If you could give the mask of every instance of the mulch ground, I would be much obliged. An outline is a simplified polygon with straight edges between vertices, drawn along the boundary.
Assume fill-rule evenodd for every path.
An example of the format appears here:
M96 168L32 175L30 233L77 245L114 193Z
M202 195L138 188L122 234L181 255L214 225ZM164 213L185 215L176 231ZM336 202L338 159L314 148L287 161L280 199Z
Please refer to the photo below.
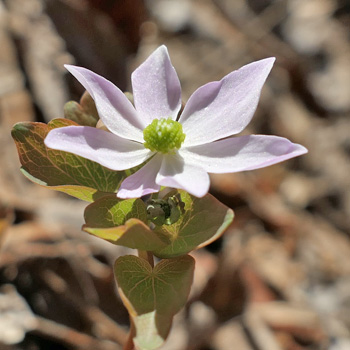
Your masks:
M350 46L349 42L350 8L347 0L167 0L141 1L75 0L1 0L0 5L0 340L0 350L83 349L107 350L120 349L127 336L128 316L117 294L111 267L118 256L132 251L109 244L80 231L85 203L30 183L19 171L20 165L10 133L13 124L22 121L46 121L63 116L63 104L71 99L78 100L84 90L63 68L64 62L81 65L107 77L124 90L129 90L130 72L161 44L166 44L182 84L184 103L196 88L210 81L217 80L244 64L273 55L278 59L264 88L258 109L246 133L272 134L286 137L309 148L307 155L268 168L250 172L212 176L211 193L235 211L235 220L222 238L208 247L192 253L196 260L195 279L188 306L175 317L172 333L162 350L350 350Z

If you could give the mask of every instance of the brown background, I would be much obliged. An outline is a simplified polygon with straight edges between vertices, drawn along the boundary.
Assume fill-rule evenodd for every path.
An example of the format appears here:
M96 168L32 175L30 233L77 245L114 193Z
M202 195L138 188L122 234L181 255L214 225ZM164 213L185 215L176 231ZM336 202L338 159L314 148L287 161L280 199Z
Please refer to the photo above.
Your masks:
M116 257L129 251L106 243L80 232L85 203L31 184L19 172L20 165L10 131L13 124L20 121L47 121L62 116L63 104L70 99L78 100L84 90L63 68L64 63L79 64L105 76L124 90L129 89L130 72L161 44L166 44L181 81L184 101L202 84L215 80L249 62L271 56L277 56L277 62L266 84L254 119L245 132L280 135L309 148L307 155L265 169L244 173L212 176L211 193L236 211L235 221L222 238L208 248L194 253L197 262L195 280L189 304L176 318L171 335L163 350L288 350L315 349L350 350L350 158L350 5L348 0L89 0L1 0L0 5L0 204L1 208L0 293L0 349L121 349L128 325L128 317L116 293L111 267Z

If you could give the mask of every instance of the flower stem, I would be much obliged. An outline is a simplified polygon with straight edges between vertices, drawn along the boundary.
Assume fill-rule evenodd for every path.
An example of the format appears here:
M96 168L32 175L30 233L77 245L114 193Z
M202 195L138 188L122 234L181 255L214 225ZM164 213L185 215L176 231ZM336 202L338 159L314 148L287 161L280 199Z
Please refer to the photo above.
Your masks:
M154 265L154 258L152 253L148 251L140 250L138 250L138 256L143 259L147 261L151 266L153 269Z
M126 342L124 345L123 350L134 350L135 348L133 340L134 336L135 338L136 332L136 331L134 323L131 316L130 317L130 328L127 341Z

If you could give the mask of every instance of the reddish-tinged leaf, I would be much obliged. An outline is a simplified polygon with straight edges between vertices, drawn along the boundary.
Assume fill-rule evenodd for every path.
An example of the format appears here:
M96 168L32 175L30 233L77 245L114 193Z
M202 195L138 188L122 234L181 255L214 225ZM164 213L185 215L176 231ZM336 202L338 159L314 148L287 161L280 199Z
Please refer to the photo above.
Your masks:
M132 172L130 171L115 172L96 163L76 155L66 152L54 150L47 148L44 143L44 139L50 130L55 128L74 125L78 125L74 122L66 119L55 119L48 124L29 122L18 123L13 127L12 134L16 144L22 166L22 173L32 181L38 184L49 188L67 193L75 197L91 202L107 194L116 192L122 180Z

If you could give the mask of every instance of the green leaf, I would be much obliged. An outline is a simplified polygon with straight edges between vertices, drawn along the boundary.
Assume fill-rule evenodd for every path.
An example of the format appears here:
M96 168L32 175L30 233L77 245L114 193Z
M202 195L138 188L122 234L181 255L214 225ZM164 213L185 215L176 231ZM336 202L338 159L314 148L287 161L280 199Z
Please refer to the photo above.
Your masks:
M115 274L118 285L118 289L122 298L124 304L128 310L136 329L136 334L134 342L137 349L146 350L152 350L157 348L163 344L168 335L172 322L173 316L186 304L193 278L194 266L194 259L190 256L186 255L181 257L162 260L153 269L147 261L135 256L123 256L117 259L115 266Z
M186 254L191 251L202 247L209 244L221 236L222 234L233 221L234 214L232 210L217 200L216 198L209 194L202 198L195 197L182 190L176 190L169 193L166 198L179 193L182 201L185 205L184 212L176 223L169 225L156 226L154 232L167 237L171 243L163 248L152 252L158 257L163 258L169 258Z
M120 200L115 195L104 197L89 205L85 210L84 216L86 224L83 226L83 230L91 234L117 245L120 245L135 249L150 251L163 248L169 243L166 238L151 230L147 224L147 215L145 203L140 199L134 199Z
M22 166L22 172L27 178L36 183L54 190L63 192L83 200L91 202L107 194L116 192L119 187L121 182L135 170L116 172L104 167L99 164L76 155L66 152L54 150L47 148L44 143L44 139L50 130L55 128L74 125L78 125L76 123L66 119L55 119L47 125L43 123L25 122L16 124L13 128L12 135L16 144Z
M116 197L116 195L108 195L89 205L85 208L84 216L86 224L92 227L109 228L122 225L129 219L134 218L138 218L141 222L147 223L147 215L145 203L140 198L123 200Z

